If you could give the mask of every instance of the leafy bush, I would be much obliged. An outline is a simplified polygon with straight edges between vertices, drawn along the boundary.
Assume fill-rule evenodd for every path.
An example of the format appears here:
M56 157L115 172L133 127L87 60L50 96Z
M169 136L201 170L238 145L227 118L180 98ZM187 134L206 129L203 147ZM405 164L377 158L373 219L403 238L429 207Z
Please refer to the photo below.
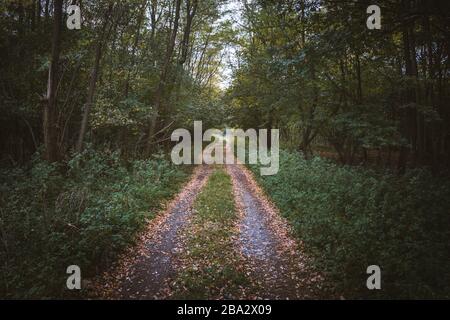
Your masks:
M89 148L85 152L76 155L63 167L35 159L30 168L1 169L0 192L0 229L1 233L0 256L0 297L27 298L60 297L70 294L65 287L67 266L74 264L81 266L83 279L94 275L103 267L112 261L123 248L133 242L136 234L145 224L146 220L152 218L163 200L174 193L187 174L160 156L150 160L135 161L127 164L122 163L117 153L105 152L97 152Z
M450 184L448 179L433 176L425 170L413 170L402 176L372 171L363 168L343 167L321 158L306 160L300 154L280 151L280 170L277 175L260 177L258 166L251 166L261 183L293 226L295 231L316 263L336 289L347 297L382 298L450 298ZM382 290L369 291L366 287L366 267L373 264L379 265L382 271Z

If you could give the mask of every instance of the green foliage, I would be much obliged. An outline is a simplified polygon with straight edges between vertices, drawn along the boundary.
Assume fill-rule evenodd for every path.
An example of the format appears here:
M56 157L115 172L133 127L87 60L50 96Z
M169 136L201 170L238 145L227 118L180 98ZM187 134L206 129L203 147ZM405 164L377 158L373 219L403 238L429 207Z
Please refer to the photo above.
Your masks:
M440 13L448 9L448 1L394 1L380 0L377 4L383 12L382 27L385 32L366 28L367 4L363 1L270 1L257 0L243 4L242 19L244 27L239 34L239 65L234 71L232 84L226 97L232 111L233 125L246 128L279 128L281 140L285 146L302 151L309 155L312 150L325 146L339 155L341 162L348 164L357 163L355 156L368 162L367 152L385 150L391 153L408 150L408 156L386 158L385 165L389 167L399 167L423 165L431 166L435 170L444 167L448 168L449 150L447 146L432 145L443 136L448 136L449 125L443 125L449 118L448 108L439 107L449 105L448 78L438 76L431 61L444 61L447 57L433 47L449 46L442 31L445 24ZM421 16L404 23L401 16L421 12ZM437 62L439 66L448 71L448 65Z
M290 153L284 151L280 152L280 172L272 176L263 176L260 181L292 225L319 269L323 270L326 277L338 292L343 292L345 297L360 298L439 298L450 297L450 262L449 258L450 242L449 214L450 210L450 185L447 178L437 179L425 170L410 171L405 176L399 176L367 170L362 168L342 167L320 158L306 160L298 153ZM366 287L366 267L373 264L380 265L382 272L382 290L369 291ZM256 166L252 166L256 174L260 171Z
M83 278L94 276L103 267L114 259L121 250L134 241L136 233L140 231L148 219L152 218L163 200L171 196L187 174L160 156L150 160L143 160L125 164L121 162L118 153L98 152L88 148L81 154L75 155L67 164L67 168L36 159L29 170L21 169L2 170L0 188L0 222L1 238L0 257L1 265L0 296L12 298L62 297L69 294L65 286L67 265L75 264L81 267Z

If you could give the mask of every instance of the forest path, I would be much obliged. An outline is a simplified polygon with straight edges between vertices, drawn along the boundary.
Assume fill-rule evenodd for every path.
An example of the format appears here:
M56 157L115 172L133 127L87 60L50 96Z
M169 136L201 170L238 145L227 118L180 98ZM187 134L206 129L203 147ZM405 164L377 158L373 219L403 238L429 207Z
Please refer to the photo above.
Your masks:
M107 298L120 299L164 299L170 291L169 283L176 274L173 261L176 253L184 249L178 246L182 244L179 240L179 232L186 227L189 222L192 211L192 206L199 192L206 183L211 172L211 167L204 165L196 168L191 179L174 199L170 202L165 211L152 220L139 240L137 245L129 249L119 261L119 265L110 272L103 276L98 294Z
M317 298L321 296L321 277L309 267L310 263L304 255L300 244L292 236L288 224L262 190L251 173L243 164L225 165L227 174L231 177L232 189L229 190L234 198L237 215L235 219L236 233L230 249L241 257L241 267L252 284L247 293L235 297L239 299L300 299ZM192 231L191 223L194 212L193 208L198 194L203 190L212 172L216 170L213 166L203 165L196 168L191 179L163 213L152 220L136 246L128 250L120 260L118 266L104 276L100 288L100 296L116 299L158 299L173 298L173 284L178 275L179 258L192 250L183 239Z
M290 234L290 229L287 223L280 215L277 209L264 193L247 168L239 163L235 165L227 165L227 170L232 179L234 195L240 218L238 226L239 230L239 236L236 245L248 264L249 276L255 281L261 289L256 295L264 299L308 299L320 297L320 289L321 277L309 268L310 264L298 242Z

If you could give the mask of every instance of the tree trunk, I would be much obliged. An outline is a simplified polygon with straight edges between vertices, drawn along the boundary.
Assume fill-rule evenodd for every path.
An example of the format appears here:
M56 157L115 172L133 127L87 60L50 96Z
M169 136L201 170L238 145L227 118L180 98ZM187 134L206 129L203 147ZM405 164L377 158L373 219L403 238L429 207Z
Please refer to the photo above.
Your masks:
M418 83L414 83L413 86L409 85L405 93L405 101L406 107L404 112L400 112L403 119L401 119L401 126L400 130L403 136L411 143L413 152L415 152L417 147L417 113L415 104L417 101L416 87ZM417 66L414 35L414 20L405 25L403 31L403 47L405 63L405 76L412 78L417 78ZM403 173L405 170L409 151L409 147L401 145L398 166L399 173ZM410 11L410 3L407 1L403 1L403 7L406 13Z
M145 151L146 155L150 154L152 148L152 144L157 125L157 121L161 111L161 102L164 89L165 89L167 76L169 72L171 60L174 52L176 37L178 29L180 13L181 0L176 0L175 14L174 19L174 23L173 27L168 43L164 62L157 90L155 94L155 113L151 119L148 133L148 137Z
M56 95L58 67L59 62L61 38L62 8L63 0L54 0L54 20L52 44L52 49L51 60L49 70L47 89L47 94L46 98L47 102L44 107L43 124L45 155L46 160L50 162L57 161L57 150L56 127L56 115L57 99Z
M196 13L198 0L193 0L192 7L190 0L187 0L186 26L185 27L183 37L181 44L181 57L179 60L179 64L182 65L184 64L187 58L189 43L190 36L191 32L191 28L193 19Z
M110 33L112 28L115 23L110 24L108 32L106 31L108 26L111 15L114 5L110 4L104 16L104 20L103 24L102 29L98 38L95 51L95 56L94 65L91 73L89 86L87 100L84 108L82 120L76 148L77 153L83 151L83 144L89 122L89 118L92 105L94 98L98 75L99 77L100 63L102 55L102 49L104 42L105 38L107 37L106 33Z
M141 27L147 6L147 1L144 1L141 8L139 17L138 18L135 37L132 48L131 59L130 67L127 72L127 76L125 86L124 96L127 98L129 94L129 87L132 71L134 67L135 63L135 56L137 47L139 43Z
M49 15L49 8L50 0L46 0L45 5L45 18L48 19Z
M88 125L90 112L94 97L96 86L96 84L99 72L101 56L102 52L102 42L100 39L96 47L95 59L94 66L91 73L90 81L87 99L84 109L83 114L80 130L76 147L76 152L81 152L83 148L83 144Z

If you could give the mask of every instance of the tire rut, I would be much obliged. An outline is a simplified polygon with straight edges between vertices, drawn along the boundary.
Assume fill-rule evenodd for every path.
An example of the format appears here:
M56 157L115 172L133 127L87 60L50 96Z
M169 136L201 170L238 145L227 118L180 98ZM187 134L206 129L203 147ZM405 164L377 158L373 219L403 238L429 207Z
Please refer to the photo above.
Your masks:
M163 299L170 294L169 284L176 274L174 262L175 256L180 250L179 232L188 225L192 211L192 205L198 193L205 184L211 172L211 167L204 165L196 168L191 179L177 196L170 203L165 211L153 219L139 240L137 245L130 249L120 261L119 266L101 280L105 285L102 295L114 299Z
M227 165L227 170L232 178L235 199L240 215L240 220L238 224L239 234L236 245L247 262L250 275L261 287L258 297L265 299L310 299L319 296L321 277L307 267L310 263L302 253L301 245L295 241L290 234L290 229L286 221L281 217L273 204L269 201L248 170L241 164Z

